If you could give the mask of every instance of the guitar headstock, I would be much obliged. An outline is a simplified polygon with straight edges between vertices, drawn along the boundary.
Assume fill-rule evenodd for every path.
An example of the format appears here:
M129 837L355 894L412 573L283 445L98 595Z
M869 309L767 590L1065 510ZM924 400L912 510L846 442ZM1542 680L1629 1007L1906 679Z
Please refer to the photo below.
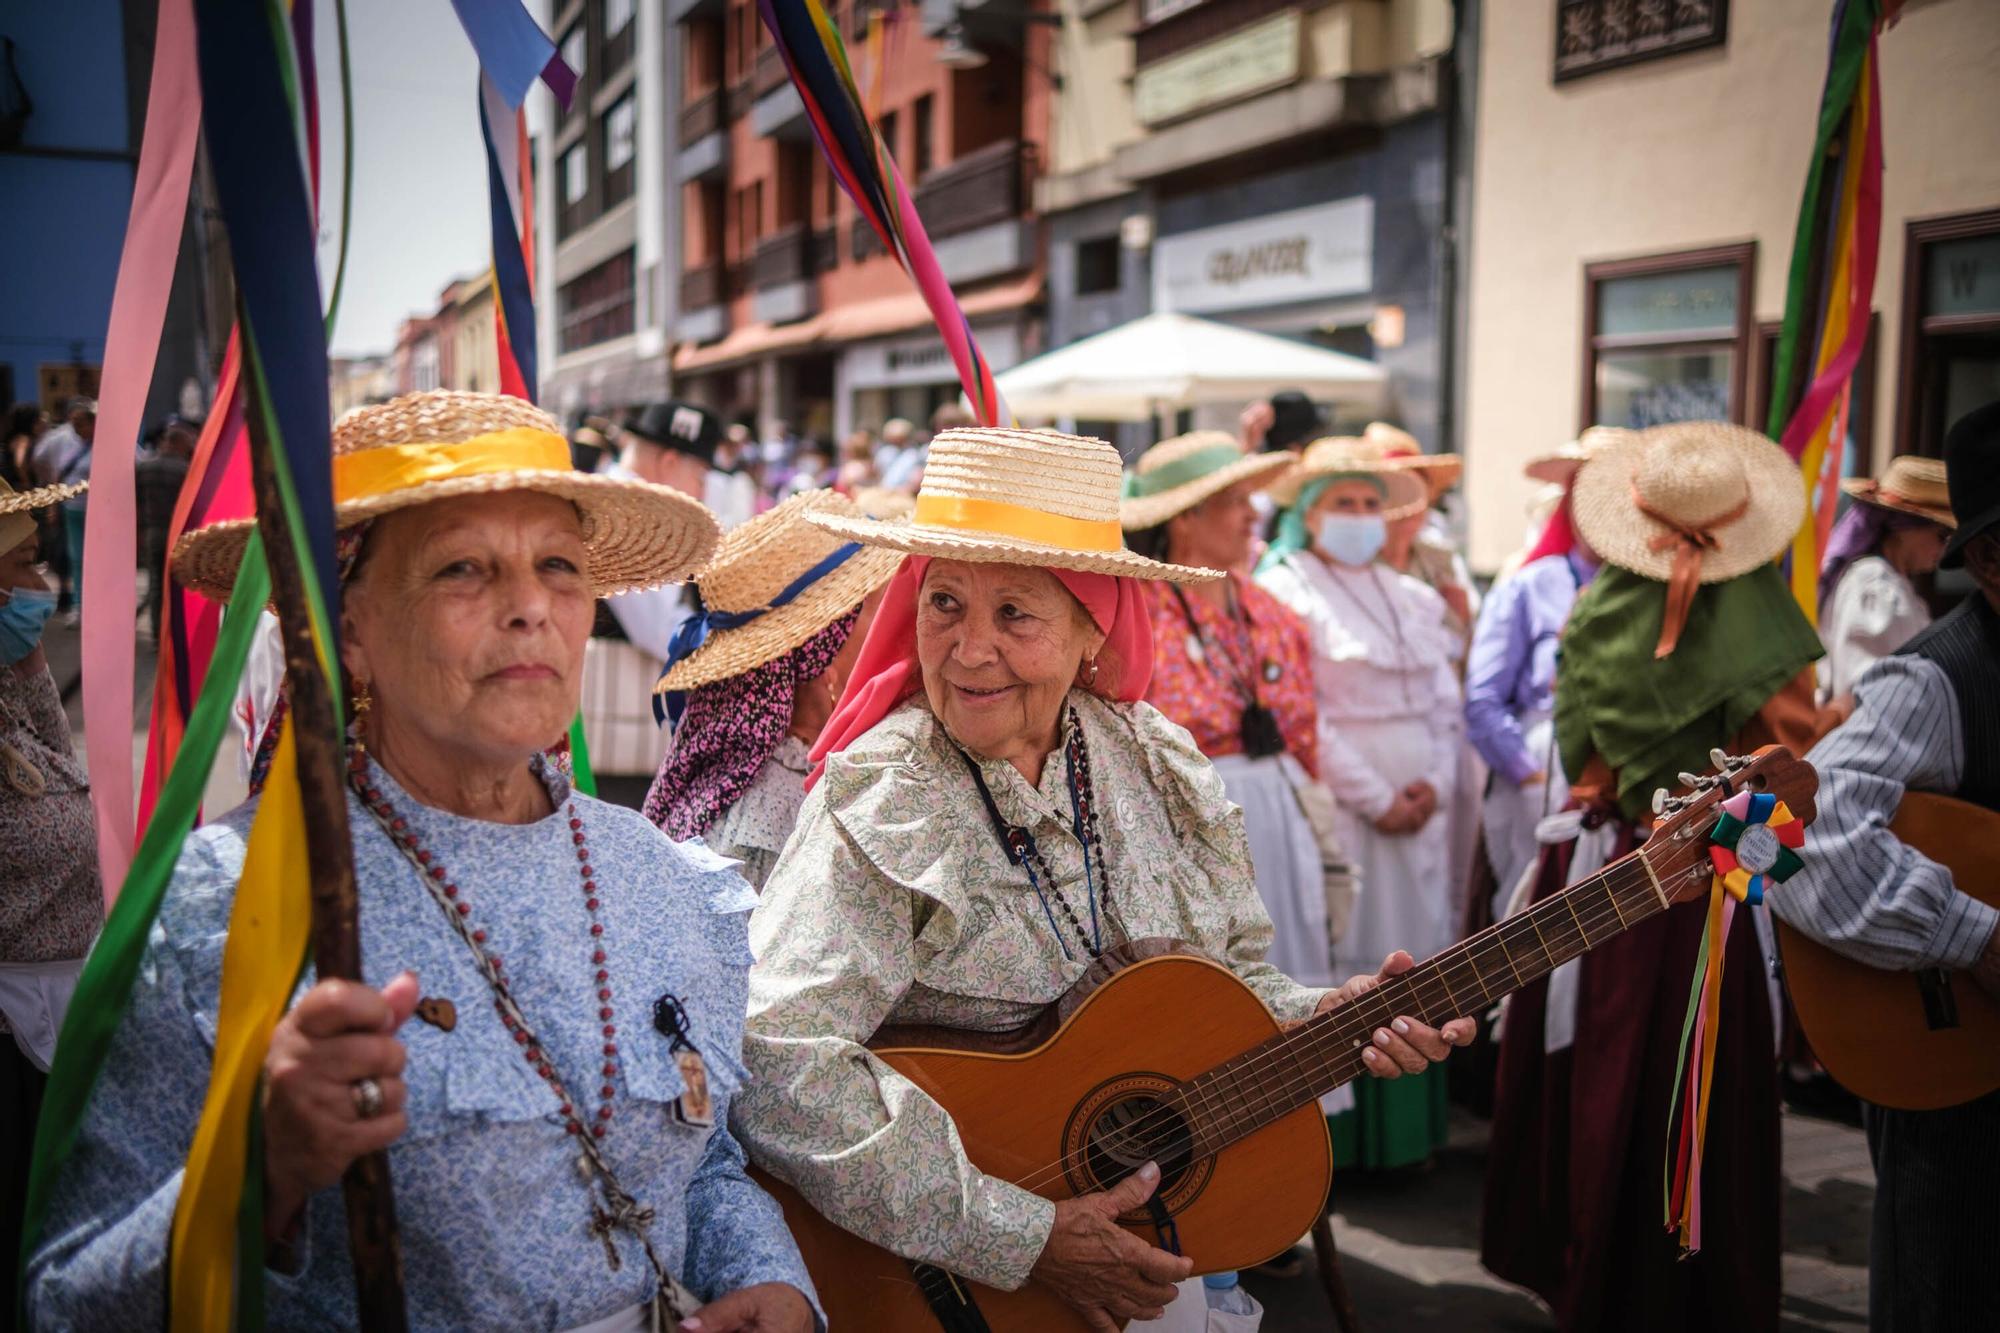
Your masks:
M1710 885L1709 836L1724 801L1744 790L1776 796L1800 822L1810 825L1816 817L1817 774L1811 765L1781 746L1772 745L1749 756L1729 756L1718 750L1710 752L1716 771L1708 775L1680 774L1683 795L1656 792L1653 806L1657 819L1650 837L1640 850L1670 902L1679 903L1705 896Z

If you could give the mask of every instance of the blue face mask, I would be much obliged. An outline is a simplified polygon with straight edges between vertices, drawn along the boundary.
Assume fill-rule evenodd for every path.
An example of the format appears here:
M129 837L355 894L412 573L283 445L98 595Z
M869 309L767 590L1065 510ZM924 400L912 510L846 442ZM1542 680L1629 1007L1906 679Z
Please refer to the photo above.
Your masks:
M39 643L46 623L56 606L56 594L45 589L12 589L7 602L0 606L0 665L13 665L28 656Z
M1359 567L1371 563L1384 546L1386 539L1386 523L1380 514L1335 514L1322 515L1315 526L1315 542L1320 551L1340 564Z

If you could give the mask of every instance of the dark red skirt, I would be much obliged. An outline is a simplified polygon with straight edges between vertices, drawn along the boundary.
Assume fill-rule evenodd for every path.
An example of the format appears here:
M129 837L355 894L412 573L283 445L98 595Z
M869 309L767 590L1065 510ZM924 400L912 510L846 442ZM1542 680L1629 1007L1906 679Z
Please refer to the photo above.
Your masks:
M1584 957L1573 1046L1551 1056L1542 1050L1548 983L1540 981L1514 995L1505 1020L1484 1199L1482 1262L1496 1275L1541 1294L1564 1330L1776 1330L1780 1303L1780 1148L1777 1075L1765 972L1752 923L1739 911L1727 942L1719 1035L1703 1177L1703 1250L1683 1261L1664 1222L1663 1181L1671 1087L1705 909L1688 903L1651 919ZM1564 887L1573 847L1545 850L1536 900ZM1635 844L1628 829L1615 850L1621 855Z

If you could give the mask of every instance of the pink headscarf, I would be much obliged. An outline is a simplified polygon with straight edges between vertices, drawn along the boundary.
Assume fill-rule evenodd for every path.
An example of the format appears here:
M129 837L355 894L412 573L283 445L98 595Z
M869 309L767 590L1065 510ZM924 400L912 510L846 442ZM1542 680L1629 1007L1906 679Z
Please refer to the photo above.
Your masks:
M889 583L836 708L810 753L813 768L806 782L808 790L818 781L828 756L847 747L923 687L915 640L918 594L931 557L911 555ZM1149 684L1153 658L1151 616L1136 580L1110 575L1050 569L1106 636L1104 654L1113 668L1096 691L1124 704L1142 700Z

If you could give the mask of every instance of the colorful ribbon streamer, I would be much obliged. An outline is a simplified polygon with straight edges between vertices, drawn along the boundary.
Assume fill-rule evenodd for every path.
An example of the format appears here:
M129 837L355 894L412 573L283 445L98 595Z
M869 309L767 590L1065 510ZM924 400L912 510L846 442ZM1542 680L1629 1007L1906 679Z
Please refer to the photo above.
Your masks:
M130 864L136 832L132 761L135 644L132 613L136 603L136 506L135 453L176 265L201 121L202 98L195 68L195 31L190 0L160 0L147 117L106 339L103 384L87 515L81 588L84 617L81 640L86 747L97 828L100 872L108 905Z
M816 138L834 176L891 255L895 256L923 296L954 364L975 417L983 425L1013 424L990 368L978 346L969 321L952 292L896 164L871 123L835 23L820 0L759 0L759 11L801 97Z
M1700 945L1677 1058L1664 1187L1666 1227L1675 1234L1684 1256L1700 1250L1702 1165L1721 1015L1721 990L1728 935L1739 902L1758 905L1770 883L1785 881L1804 866L1796 850L1804 845L1804 826L1782 801L1769 794L1743 791L1725 800L1709 836L1712 877L1706 929Z
M1844 0L1836 6L1815 144L1794 242L1784 322L1775 356L1774 392L1767 430L1800 465L1810 504L1792 546L1790 575L1795 597L1809 618L1817 622L1817 583L1822 553L1837 510L1839 478L1854 371L1866 339L1879 246L1882 198L1881 108L1876 53L1883 12L1882 0ZM1805 383L1799 365L1808 345L1815 349L1811 379Z

